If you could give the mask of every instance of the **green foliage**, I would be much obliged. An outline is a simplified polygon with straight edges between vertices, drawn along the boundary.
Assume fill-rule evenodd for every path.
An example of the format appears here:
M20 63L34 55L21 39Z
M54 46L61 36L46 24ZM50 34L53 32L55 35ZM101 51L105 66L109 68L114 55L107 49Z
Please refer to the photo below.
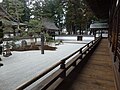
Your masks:
M34 19L41 20L43 18L48 18L54 20L56 26L62 29L64 27L64 23L61 21L63 21L64 13L62 6L63 8L62 4L62 1L60 0L47 0L41 1L43 0L39 0L35 1L36 2L32 5L35 6L31 9L32 11L31 15L34 15Z
M25 0L3 0L3 7L6 8L7 12L11 15L12 15L13 18L21 22L28 21L29 21L30 17L30 11L26 4Z
M41 31L42 26L41 21L35 19L31 19L29 22L29 26L31 27L29 31L29 32L33 32L34 34L38 32L42 32Z
M20 36L14 36L13 41L15 42L19 40L20 40Z
M29 25L33 27L34 27L39 24L40 21L33 19L32 18L29 22Z
M3 35L3 31L4 30L0 29L0 38L3 38L4 34Z
M53 42L54 41L51 35L50 37L49 34L45 34L46 42Z
M0 38L3 38L4 35L3 32L0 32Z
M24 31L23 30L20 34L20 37L27 37L28 35L28 33Z
M87 6L84 0L71 0L73 1L68 1L64 2L66 3L66 12L67 10L66 15L66 24L68 32L73 32L73 29L75 34L77 30L80 30L85 28L87 23L93 18L94 18L94 16L90 10Z
M42 23L41 25L42 18L48 18L54 20L55 25L62 30L62 29L66 27L68 32L70 33L72 32L76 33L77 31L78 30L85 29L87 24L89 24L90 23L92 19L96 19L96 17L95 17L87 6L85 2L85 0L33 0L35 1L29 0L4 0L3 5L11 15L19 21L23 22L26 21L30 23L29 24L32 27L30 31L33 32L39 32L41 31ZM30 19L30 16L35 16L31 20ZM31 6L33 7L30 7ZM31 8L28 8L29 7Z
M16 49L16 45L14 41L11 42L12 49Z

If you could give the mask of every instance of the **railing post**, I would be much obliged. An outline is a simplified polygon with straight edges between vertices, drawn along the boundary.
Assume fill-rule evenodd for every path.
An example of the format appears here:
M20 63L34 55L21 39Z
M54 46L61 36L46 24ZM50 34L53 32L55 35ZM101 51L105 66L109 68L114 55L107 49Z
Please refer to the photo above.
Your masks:
M94 41L92 41L92 44L94 44Z
M80 48L79 52L80 50L80 55L82 52L82 48Z
M73 64L74 68L76 65L76 60Z
M45 37L44 39L44 35L45 34L41 33L41 54L44 54L44 41Z
M62 60L62 62L60 68L60 69L64 69L64 70L60 76L60 77L64 79L66 76L66 69L65 64L65 60Z
M100 37L102 38L102 31L101 29L101 33Z
M80 50L80 55L81 53L80 58L81 60L82 58L82 54L83 56L82 51L82 47Z
M91 50L94 46L94 44L95 40L94 39L91 43L91 48L90 48Z
M88 50L86 51L89 51L89 42L87 45Z

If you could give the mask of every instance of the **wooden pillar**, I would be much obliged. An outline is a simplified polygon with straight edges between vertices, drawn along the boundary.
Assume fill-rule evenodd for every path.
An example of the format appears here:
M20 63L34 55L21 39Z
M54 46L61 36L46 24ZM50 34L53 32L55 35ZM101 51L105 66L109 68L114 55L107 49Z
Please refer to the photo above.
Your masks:
M118 46L119 48L118 44L119 32L119 21L120 23L119 18L119 13L117 12L116 22L115 35L115 41L114 50L115 48L114 53L114 63L116 61L117 49ZM119 62L119 64L120 64L120 63Z
M115 41L116 37L116 23L117 25L116 20L116 16L114 16L113 24L112 37L112 52L114 52L115 47L115 43L116 39Z
M1 20L0 23L0 44L2 44L3 42L3 35L4 37L3 30L3 25ZM0 45L0 54L2 54L2 46ZM1 64L0 62L0 67L3 66L2 62ZM1 57L0 56L0 61L2 61Z
M66 75L66 69L65 64L65 60L62 60L62 62L60 68L61 69L62 69L65 71L59 76L63 79L65 79Z
M94 39L96 39L96 30L94 29L93 31Z
M16 35L16 30L15 32L16 27L12 26L13 30L13 32L14 38Z
M102 30L101 28L100 32L101 38L102 36Z
M44 35L45 34L41 33L41 54L44 54Z

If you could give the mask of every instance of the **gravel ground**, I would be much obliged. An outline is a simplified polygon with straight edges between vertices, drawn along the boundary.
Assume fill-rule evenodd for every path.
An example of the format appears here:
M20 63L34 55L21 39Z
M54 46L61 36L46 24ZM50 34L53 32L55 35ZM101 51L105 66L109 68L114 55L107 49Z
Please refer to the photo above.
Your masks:
M0 90L15 90L15 88L28 80L32 79L34 77L40 73L41 72L48 68L54 64L58 61L66 57L74 52L86 44L82 44L76 43L77 44L71 43L65 43L57 46L57 50L55 51L50 51L46 50L44 56L43 53L42 55L40 50L32 51L27 51L21 52L13 51L11 56L9 57L4 57L0 56L2 57L2 62L4 65L4 66L0 68ZM91 41L89 40L85 41L83 41L87 43Z

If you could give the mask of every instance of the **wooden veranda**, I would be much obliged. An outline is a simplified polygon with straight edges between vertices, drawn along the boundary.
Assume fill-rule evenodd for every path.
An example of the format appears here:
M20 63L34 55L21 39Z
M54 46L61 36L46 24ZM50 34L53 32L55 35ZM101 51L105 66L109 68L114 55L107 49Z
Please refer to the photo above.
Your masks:
M56 90L116 90L115 88L114 75L112 61L112 59L111 59L108 47L108 40L106 39L102 39L100 43L93 54L92 55L89 59L87 63L83 69L83 70L80 71L79 68L81 66L79 66L74 70L76 71L73 71L65 81L60 85L59 86Z

